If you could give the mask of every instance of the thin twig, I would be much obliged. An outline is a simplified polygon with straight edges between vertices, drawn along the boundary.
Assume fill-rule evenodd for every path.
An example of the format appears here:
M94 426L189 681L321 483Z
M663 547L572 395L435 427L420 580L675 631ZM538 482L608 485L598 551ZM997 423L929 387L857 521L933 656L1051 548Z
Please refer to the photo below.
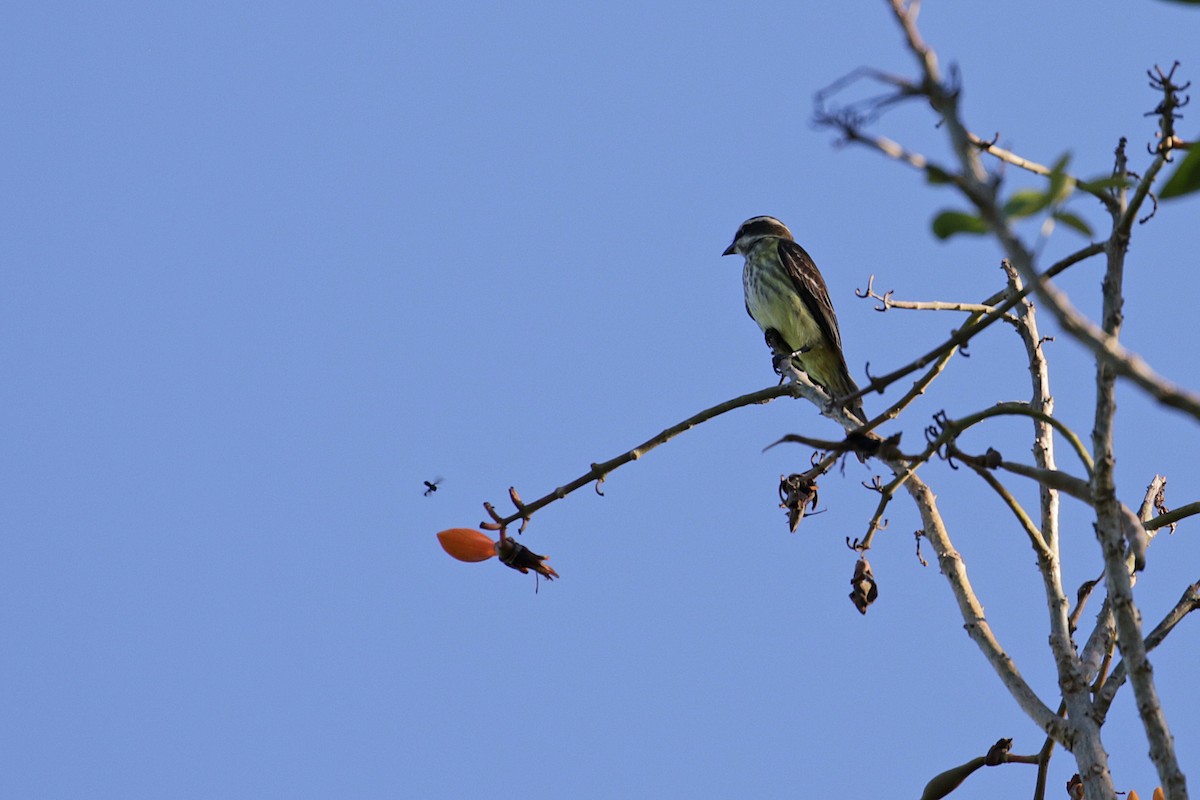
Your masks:
M907 310L926 310L964 312L979 314L986 314L994 311L994 305L977 303L934 301L910 301L894 299L890 290L881 295L874 290L875 275L871 274L868 280L867 288L862 291L855 289L855 295L862 299L873 299L879 302L876 311L884 312L892 308ZM1005 316L1005 322L1015 323L1017 318L1010 316Z
M1029 160L1010 151L997 146L994 141L985 140L968 130L967 135L969 140L977 147L1002 161L1040 176L1050 177L1054 171L1049 167ZM1105 206L1110 208L1114 207L1115 202L1110 194L1070 175L1066 175L1067 181L1073 186L1099 199Z
M1186 798L1186 784L1178 762L1173 741L1155 684L1142 633L1140 613L1133 598L1131 574L1126 564L1127 546L1135 558L1135 570L1139 568L1136 548L1145 544L1127 533L1126 512L1117 499L1115 479L1115 453L1113 436L1116 407L1115 392L1118 365L1108 358L1099 358L1096 367L1096 395L1092 447L1096 465L1091 482L1096 518L1096 530L1104 560L1106 586L1116 625L1117 642L1128 668L1140 718L1150 744L1150 755L1167 794L1174 800ZM1124 187L1118 189L1117 200L1123 207L1113 213L1115 223L1110 245L1106 250L1107 267L1102 286L1101 332L1105 341L1116 347L1123 323L1123 278L1128 229L1138 205L1148 191L1150 183L1143 177L1127 207ZM1123 140L1116 150L1115 175L1122 178L1127 174ZM1144 534L1135 516L1133 521L1138 534Z
M1035 410L1025 403L1017 402L1002 402L956 420L948 421L953 430L950 437L939 440L942 444L960 435L965 430L986 419L1001 416L1026 416L1036 420L1042 421L1051 426L1067 440L1090 476L1093 469L1093 461L1079 437L1064 423L1056 418Z
M1002 292L984 301L988 305L997 304L992 312L982 315L973 324L969 320L948 339L924 355L890 373L874 378L856 393L837 399L839 405L873 392L881 392L892 383L925 366L948 351L964 345L998 319L1004 316L1025 297L1035 290L1036 286L1060 273L1069 267L1104 251L1104 244L1093 243L1058 261L1018 293Z
M1016 702L1043 731L1069 748L1073 745L1074 737L1069 725L1049 708L1045 704L1022 677L1014 662L999 644L970 583L962 557L953 546L932 492L919 476L913 475L904 483L921 513L926 539L930 542L936 554L941 572L947 578L957 602L967 632L976 643Z
M1042 486L1062 492L1089 505L1093 504L1088 482L1063 471L1039 468L1013 462L1002 461L996 466L1000 469L1035 480Z
M1180 599L1145 639L1144 646L1147 652L1154 650L1188 614L1200 609L1200 580L1186 588ZM1127 678L1127 666L1124 659L1117 664L1095 698L1094 705L1096 715L1102 720L1106 715L1117 692Z
M569 483L532 502L523 505L516 513L497 522L502 529L519 520L526 520L535 512L555 501L565 497L578 489L595 481L602 482L613 471L623 465L636 460L648 452L678 435L705 421L741 407L768 402L778 397L789 395L795 396L796 390L793 384L783 384L743 395L715 405L665 429L641 444L607 461L592 464L590 470Z
M1145 528L1149 531L1155 530L1162 527L1173 524L1187 517L1200 514L1200 501L1187 504L1153 518L1143 523Z
M1048 548L1040 530L1020 504L995 476L985 468L972 464L968 465L996 492L1014 514L1030 541L1041 565L1045 570L1046 562L1052 560L1052 554Z

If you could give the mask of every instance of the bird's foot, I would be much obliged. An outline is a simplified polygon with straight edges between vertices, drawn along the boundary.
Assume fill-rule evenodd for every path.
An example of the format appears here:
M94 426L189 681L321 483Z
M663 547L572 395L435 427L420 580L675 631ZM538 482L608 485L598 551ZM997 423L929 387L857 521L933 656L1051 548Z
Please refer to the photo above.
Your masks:
M794 359L799 357L810 351L811 347L804 347L789 353L785 352L784 353L776 352L773 356L773 368L776 373L782 376L785 375L784 367Z

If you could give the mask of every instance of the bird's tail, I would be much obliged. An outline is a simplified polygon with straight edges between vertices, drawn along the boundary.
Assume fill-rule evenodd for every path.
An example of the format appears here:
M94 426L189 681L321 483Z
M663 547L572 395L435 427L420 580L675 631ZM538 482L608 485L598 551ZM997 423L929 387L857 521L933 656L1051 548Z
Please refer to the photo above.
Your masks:
M856 397L853 399L843 404L843 409L851 416L857 418L860 423L865 424L868 418L863 407L861 397ZM836 398L854 394L859 391L853 381L847 376L847 385L830 393Z
M835 399L855 394L860 391L844 366L831 385L824 387ZM842 407L850 417L854 418L861 424L865 424L868 419L865 413L860 396L843 403ZM867 446L873 441L879 441L879 436L873 432L868 432L856 440L857 444ZM871 450L862 450L855 446L855 455L860 463L866 463L866 453ZM856 438L852 436L847 440Z

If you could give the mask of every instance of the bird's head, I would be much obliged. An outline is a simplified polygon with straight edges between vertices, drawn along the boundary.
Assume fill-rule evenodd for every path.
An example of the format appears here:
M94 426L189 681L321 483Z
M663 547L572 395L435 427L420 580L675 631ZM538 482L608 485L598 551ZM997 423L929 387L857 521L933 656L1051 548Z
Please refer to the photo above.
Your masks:
M755 216L742 223L728 248L724 251L723 255L730 255L735 253L746 254L756 242L765 237L776 237L794 241L794 237L786 225L774 217L768 216Z

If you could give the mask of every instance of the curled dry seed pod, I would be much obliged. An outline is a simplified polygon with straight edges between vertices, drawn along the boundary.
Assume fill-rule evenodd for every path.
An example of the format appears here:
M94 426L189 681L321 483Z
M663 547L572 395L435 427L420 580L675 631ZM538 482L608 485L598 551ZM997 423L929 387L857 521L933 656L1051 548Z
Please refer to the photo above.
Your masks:
M845 438L844 447L855 453L860 462L865 462L867 457L878 456L885 458L894 458L898 452L898 447L901 435L898 433L886 439L873 432L860 433L852 432Z
M852 590L849 596L860 613L865 615L867 608L878 598L878 589L869 564L865 558L860 558L856 563L853 577L851 578Z
M989 447L982 458L982 464L985 468L994 470L999 467L1003 460L1001 453L993 448Z
M559 577L555 570L546 564L547 556L540 555L535 553L513 539L506 537L500 541L497 547L500 559L506 565L523 573L528 573L531 569L549 580Z
M1008 753L1012 750L1013 738L1001 738L991 747L985 757L985 764L988 766L995 766L1007 762Z
M795 532L807 509L815 510L818 501L817 496L817 485L814 481L799 474L794 474L781 478L779 486L780 505L787 513L790 532Z

